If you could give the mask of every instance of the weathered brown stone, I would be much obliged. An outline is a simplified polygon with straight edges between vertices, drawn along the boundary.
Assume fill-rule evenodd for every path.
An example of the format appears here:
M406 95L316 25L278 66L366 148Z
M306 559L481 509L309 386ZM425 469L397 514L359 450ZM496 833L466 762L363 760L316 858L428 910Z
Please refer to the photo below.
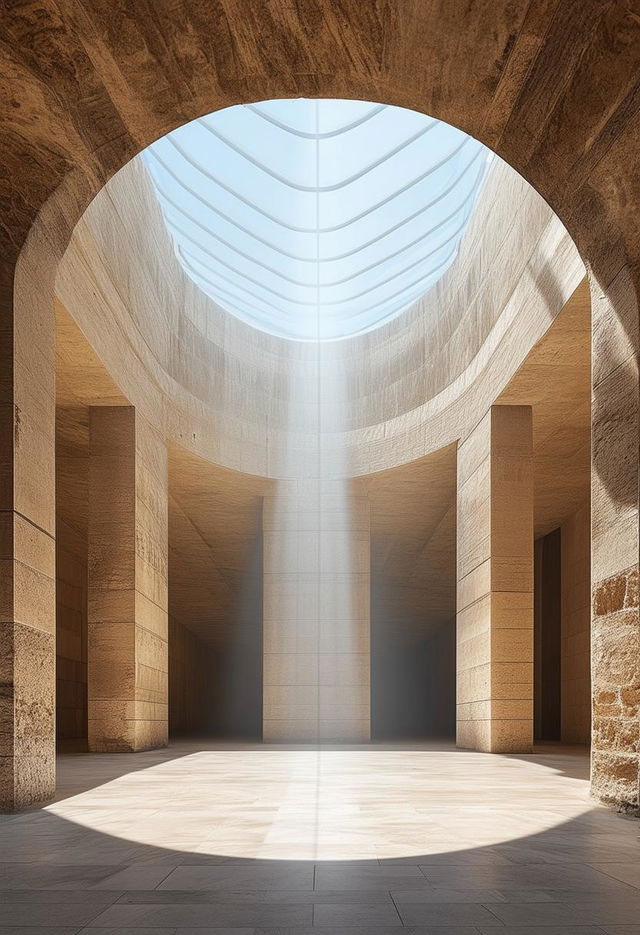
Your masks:
M605 803L615 805L625 810L636 811L640 805L638 782L637 754L622 754L596 750L592 755L592 794Z
M639 576L637 568L633 568L627 575L627 579L624 606L637 608L639 605L639 589L638 584Z
M6 811L22 808L48 799L54 794L55 786L54 640L52 635L20 624L0 623L0 655L4 660L0 674L0 757L2 761L0 776L0 809Z
M597 674L597 685L608 688L617 687L631 687L636 684L638 669L638 660L640 649L640 633L638 628L625 623L621 626L610 626L604 632L599 628L594 634L592 652L593 669Z
M640 716L640 685L627 688L622 688L620 692L620 696L623 707L623 712L625 717Z
M617 691L607 691L593 692L592 709L592 714L594 718L598 716L603 717L619 717L622 713L622 705Z
M593 738L599 750L614 750L618 752L639 752L640 723L635 719L629 720L619 717L604 717L596 716L593 721Z
M597 616L601 616L610 614L620 610L625 606L625 598L627 591L627 575L621 575L610 579L600 584L594 592L593 604L594 608L594 612Z

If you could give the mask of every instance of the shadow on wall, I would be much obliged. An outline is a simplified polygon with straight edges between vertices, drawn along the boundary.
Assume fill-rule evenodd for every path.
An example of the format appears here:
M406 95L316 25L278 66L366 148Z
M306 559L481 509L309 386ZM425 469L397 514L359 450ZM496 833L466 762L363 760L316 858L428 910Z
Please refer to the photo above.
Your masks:
M212 648L190 634L187 628L171 621L169 647L169 737L205 736L241 740L260 740L262 735L262 534L253 543L241 585L236 587L237 599L230 615L224 644Z
M373 739L387 740L413 738L454 738L456 725L456 625L455 618L428 628L421 638L405 642L394 630L393 621L379 621L372 606L371 703Z
M594 535L605 533L607 524L617 520L622 509L629 508L635 512L638 506L637 471L637 445L638 423L637 401L638 387L639 318L637 285L626 266L618 274L606 291L594 278L590 277L592 308L592 447ZM612 516L612 506L617 512ZM598 568L593 570L597 578Z
M226 645L218 657L211 726L214 736L248 740L259 740L262 736L263 658L263 542L261 533L256 539L248 558L243 585L238 588L238 596L234 618Z

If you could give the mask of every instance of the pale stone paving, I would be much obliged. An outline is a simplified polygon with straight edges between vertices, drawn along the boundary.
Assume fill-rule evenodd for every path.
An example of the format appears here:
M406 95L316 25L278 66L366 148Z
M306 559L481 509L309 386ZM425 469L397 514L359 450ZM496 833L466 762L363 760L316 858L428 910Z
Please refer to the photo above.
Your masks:
M328 934L380 935L401 930L418 935L488 935L495 933L526 935L640 935L640 852L637 821L596 806L588 797L588 758L578 750L551 748L530 756L500 756L460 751L448 746L388 745L313 748L183 742L164 750L138 754L64 756L60 759L58 801L45 808L1 818L2 860L0 871L0 931L20 935L302 935L312 929Z

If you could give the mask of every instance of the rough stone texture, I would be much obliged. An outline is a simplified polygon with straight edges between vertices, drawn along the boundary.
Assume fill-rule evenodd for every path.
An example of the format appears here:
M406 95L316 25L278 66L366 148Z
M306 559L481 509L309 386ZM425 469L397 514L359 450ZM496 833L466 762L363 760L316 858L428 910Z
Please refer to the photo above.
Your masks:
M55 720L54 699L54 635L19 623L8 625L2 623L0 627L0 648L3 662L0 674L2 689L0 752L3 767L0 788L0 801L5 811L27 807L52 796L55 789L55 751L53 745ZM5 660L12 662L12 667L6 666Z
M55 788L55 536L54 505L55 374L53 292L37 293L37 274L31 253L17 264L15 285L20 294L13 306L4 304L0 337L0 810L24 807L53 796Z
M604 801L634 810L640 807L640 631L638 592L639 519L638 514L638 435L640 425L638 407L638 314L635 282L623 268L606 294L594 287L592 291L593 313L592 508L592 615L591 638L592 707L592 792Z
M457 745L492 752L530 752L533 740L533 515L532 408L521 406L494 406L458 450L457 628Z
M88 633L88 737L90 750L101 752L136 751L166 744L168 727L167 596L167 449L133 407L93 407L90 414Z
M638 601L638 567L602 582L594 589L592 628L593 730L593 793L605 801L634 808L639 807L638 766L640 751L640 623Z

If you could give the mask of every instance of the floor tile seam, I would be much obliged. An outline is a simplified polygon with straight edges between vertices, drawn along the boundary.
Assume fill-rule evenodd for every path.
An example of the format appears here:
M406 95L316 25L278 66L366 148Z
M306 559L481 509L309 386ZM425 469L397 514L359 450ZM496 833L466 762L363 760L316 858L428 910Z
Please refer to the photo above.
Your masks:
M391 901L397 914L401 927L405 927L402 917L397 904L393 896L391 891L388 891L388 894Z
M499 925L506 926L506 924L490 907L491 904L486 905L482 903L479 903L484 910L489 912L496 920ZM499 905L508 905L508 903L504 903L502 904L496 904ZM545 903L546 906L553 903Z
M94 922L106 911L117 903L119 896L106 907L102 907L81 927L79 931L81 932L85 929L93 925Z
M151 891L157 891L160 887L177 868L175 866L171 866L168 870L167 874L161 879Z
M628 887L633 891L637 892L640 897L640 884L637 885L629 883L616 877L604 870L598 869L600 868L591 863L586 863L582 866L588 866L596 872L601 874L608 879L612 880ZM620 863L619 859L618 861L598 861L599 866L603 863Z

